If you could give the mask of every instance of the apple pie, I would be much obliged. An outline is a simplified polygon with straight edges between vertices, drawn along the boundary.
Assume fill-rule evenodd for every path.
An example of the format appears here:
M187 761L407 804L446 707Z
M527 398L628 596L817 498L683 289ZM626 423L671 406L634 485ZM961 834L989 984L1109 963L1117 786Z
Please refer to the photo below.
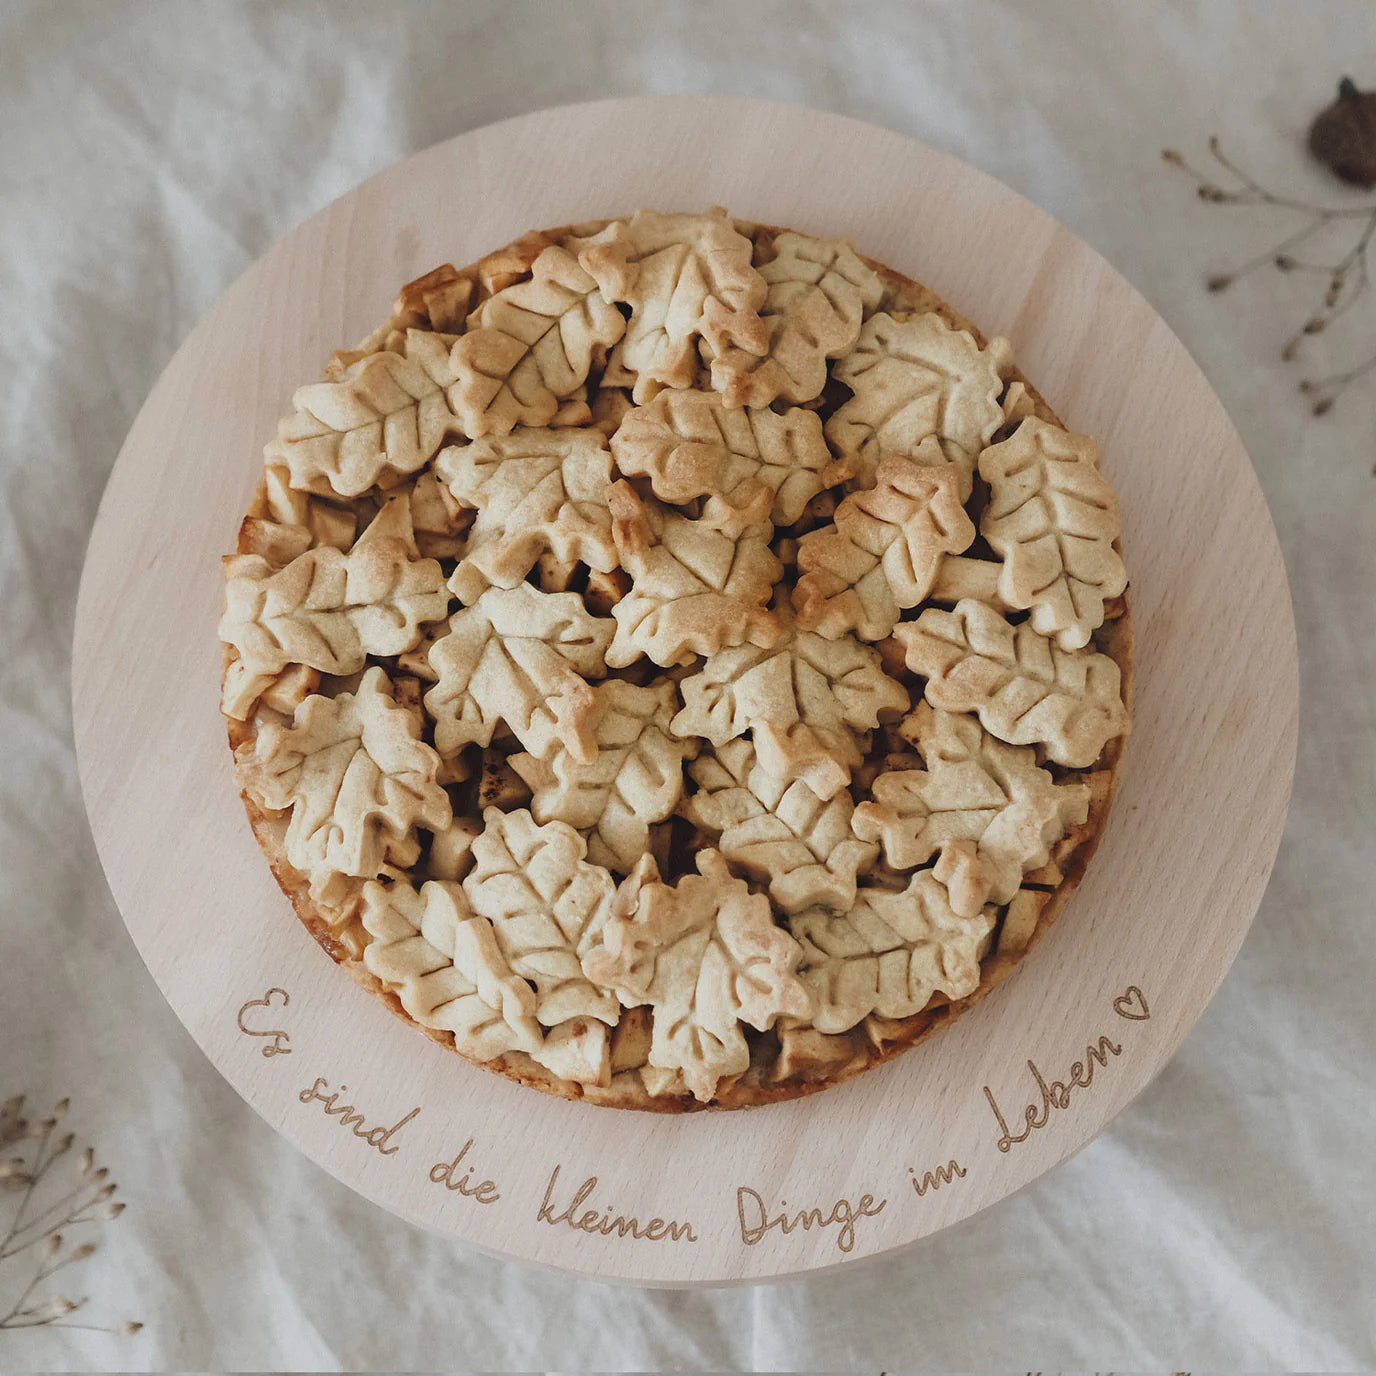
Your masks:
M1129 719L1131 645L1118 504L1092 438L1065 429L1011 358L928 290L834 239L735 220L716 208L705 214L655 212L531 233L465 269L442 266L403 288L389 320L291 397L225 569L223 709L251 827L281 887L323 949L402 1018L472 1061L532 1087L597 1104L664 1111L758 1105L815 1091L875 1066L948 1023L994 988L1046 930L1082 876L1105 824Z

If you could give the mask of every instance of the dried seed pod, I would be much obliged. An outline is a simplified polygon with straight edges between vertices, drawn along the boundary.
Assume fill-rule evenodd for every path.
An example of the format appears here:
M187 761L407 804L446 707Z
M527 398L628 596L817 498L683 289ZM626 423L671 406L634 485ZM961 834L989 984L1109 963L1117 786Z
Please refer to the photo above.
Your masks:
M1369 189L1376 185L1376 91L1359 91L1351 79L1344 77L1339 84L1337 98L1316 117L1309 130L1309 150L1343 181Z

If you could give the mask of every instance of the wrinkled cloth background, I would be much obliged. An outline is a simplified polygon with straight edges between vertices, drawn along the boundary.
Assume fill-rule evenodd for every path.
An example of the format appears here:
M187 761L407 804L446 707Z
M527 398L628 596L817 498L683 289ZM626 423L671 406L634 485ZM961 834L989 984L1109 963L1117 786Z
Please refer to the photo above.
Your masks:
M145 1321L137 1338L47 1330L0 1336L2 1368L526 1369L1151 1367L1350 1368L1376 1364L1376 1097L1371 1090L1376 1021L1372 896L1376 891L1376 375L1318 421L1293 389L1300 375L1333 371L1376 350L1376 295L1287 367L1279 344L1317 301L1322 279L1264 271L1216 297L1201 289L1202 274L1265 248L1295 222L1283 212L1208 206L1158 156L1164 144L1203 159L1210 131L1265 182L1342 205L1361 200L1306 159L1302 131L1344 72L1376 85L1376 11L1369 3L941 4L615 3L321 4L59 3L0 3L0 1053L0 1095L73 1096L72 1126L99 1145L131 1206L69 1286L91 1296L92 1316ZM897 1261L810 1283L729 1292L657 1293L605 1287L490 1260L387 1216L290 1149L221 1081L165 1005L126 935L100 873L79 795L69 723L69 650L81 555L107 473L141 401L191 325L254 258L313 211L391 161L474 126L548 104L645 91L723 91L813 104L914 134L987 170L1049 209L1132 278L1194 352L1241 429L1272 507L1293 586L1302 660L1303 725L1293 808L1271 887L1232 974L1173 1064L1109 1132L1034 1187Z

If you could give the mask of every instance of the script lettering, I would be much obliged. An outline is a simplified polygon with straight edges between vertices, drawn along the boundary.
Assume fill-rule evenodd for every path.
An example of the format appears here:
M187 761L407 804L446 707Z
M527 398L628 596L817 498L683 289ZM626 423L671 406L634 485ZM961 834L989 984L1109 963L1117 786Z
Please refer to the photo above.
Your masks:
M786 1200L780 1200L778 1213L772 1217L763 1197L753 1188L742 1186L737 1188L737 1207L742 1241L748 1246L756 1245L771 1231L776 1229L785 1235L800 1227L805 1231L837 1226L836 1245L841 1252L849 1253L855 1245L857 1222L863 1218L877 1216L885 1207L887 1199L876 1201L871 1194L863 1193L855 1204L844 1198L839 1199L827 1210L818 1207L799 1209L790 1214Z
M285 1008L290 1002L290 995L280 987L269 988L262 998L248 1000L238 1009L237 1024L240 1031L248 1036L256 1038L273 1038L272 1042L260 1049L264 1058L282 1054L291 1054L289 1033L279 1028L260 1029L248 1026L245 1021L246 1014L253 1008L272 1008L274 996L280 996L280 1007Z
M1096 1041L1087 1045L1084 1058L1073 1062L1063 1079L1048 1079L1034 1060L1028 1059L1027 1066L1037 1090L1036 1097L1022 1109L1022 1126L1020 1132L1012 1130L990 1086L983 1086L983 1092L1000 1132L995 1144L1000 1152L1006 1153L1049 1123L1053 1113L1068 1109L1075 1091L1089 1089L1094 1082L1096 1067L1104 1070L1110 1058L1122 1055L1123 1047L1104 1032ZM1112 1008L1117 1017L1133 1022L1149 1020L1151 1014L1145 997L1139 986L1133 985L1113 1001Z
M435 1163L428 1174L432 1183L443 1185L447 1190L459 1193L462 1197L474 1199L478 1204L489 1204L497 1202L501 1197L497 1185L487 1178L475 1184L472 1178L476 1166L469 1164L459 1175L459 1168L474 1145L474 1139L470 1137L452 1161Z
M302 1104L321 1103L326 1115L338 1118L340 1125L351 1128L354 1136L364 1141L383 1155L395 1154L399 1148L396 1144L388 1145L392 1138L421 1112L418 1105L391 1126L368 1127L363 1113L352 1104L338 1102L341 1096L349 1092L346 1084L331 1092L326 1077L318 1077L312 1085L300 1091L298 1098Z
M699 1238L691 1223L654 1217L643 1223L637 1216L620 1214L613 1206L582 1208L598 1188L599 1176L590 1176L579 1185L562 1211L557 1211L555 1195L561 1167L557 1165L552 1170L543 1200L537 1212L537 1221L552 1226L566 1226L585 1233L606 1236L629 1237L646 1240L695 1243Z
M913 1167L908 1168L913 1189L919 1197L925 1196L929 1190L935 1190L944 1184L949 1185L957 1178L964 1178L968 1172L955 1159L951 1159L945 1166L939 1166L934 1170L926 1170L919 1179Z

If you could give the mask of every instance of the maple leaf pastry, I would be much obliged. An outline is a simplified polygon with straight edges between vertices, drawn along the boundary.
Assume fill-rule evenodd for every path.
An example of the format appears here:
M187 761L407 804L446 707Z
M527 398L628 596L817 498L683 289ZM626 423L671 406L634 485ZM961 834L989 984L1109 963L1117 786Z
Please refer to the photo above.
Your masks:
M930 291L833 240L707 214L641 212L629 218L535 232L459 271L446 264L403 288L388 322L294 393L225 569L223 696L238 785L260 847L300 918L330 956L404 1020L471 1061L532 1087L601 1105L667 1111L754 1106L816 1091L876 1066L949 1023L997 985L1043 934L1083 875L1105 823L1129 721L1131 644L1118 505L1091 437L1068 432L1014 365L1007 342L986 339Z

